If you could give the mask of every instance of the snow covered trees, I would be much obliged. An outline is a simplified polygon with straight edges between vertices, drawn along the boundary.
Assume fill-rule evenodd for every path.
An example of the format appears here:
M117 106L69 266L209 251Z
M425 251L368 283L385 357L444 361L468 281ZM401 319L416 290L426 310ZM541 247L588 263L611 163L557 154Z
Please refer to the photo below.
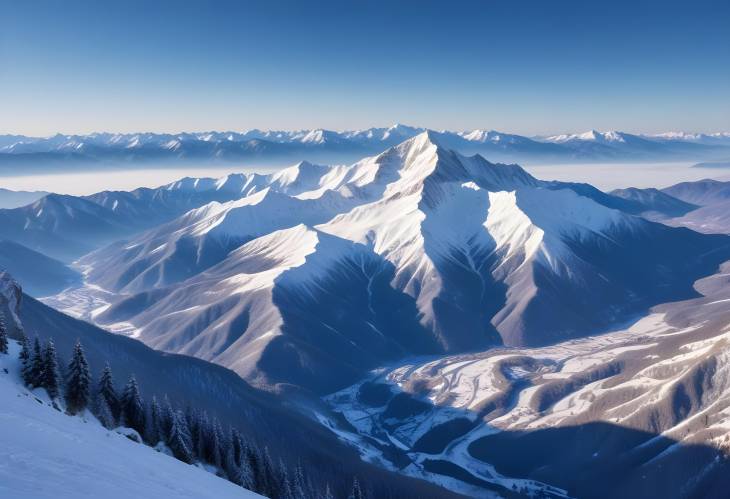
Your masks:
M96 416L104 427L108 429L112 429L117 426L117 420L112 413L112 411L107 401L104 397L98 397L97 399L95 413Z
M45 388L50 398L54 399L58 397L61 385L58 363L55 347L52 338L47 341L45 348L41 348L41 344L38 337L35 338L31 354L27 339L24 335L21 339L21 351L19 356L22 364L22 375L25 382L28 386L35 388Z
M230 481L245 488L254 490L254 480L253 471L246 452L244 443L238 431L234 429L230 429L230 435L227 440L228 444L224 466L227 475Z
M71 414L75 414L84 411L89 404L91 377L88 364L80 341L77 340L71 361L68 366L66 383L65 396L67 411Z
M192 449L191 439L187 422L182 411L178 410L173 413L172 423L169 436L167 438L167 443L174 456L181 461L188 463L192 463L194 459Z
M21 373L24 383L28 386L32 386L32 358L29 340L23 331L21 331L21 337L20 341L21 349L19 355L19 359L21 363Z
M116 422L119 417L119 400L115 388L111 368L108 363L107 363L100 377L97 388L97 396L99 403L102 399L108 407L111 414Z
M99 380L95 393L96 401L95 414L100 421L105 427L110 429L116 427L119 419L119 402L114 385L111 368L107 362Z
M50 398L54 399L58 397L60 389L60 377L56 352L54 343L52 339L49 339L46 344L43 354L43 373L41 386L45 388Z
M124 425L135 430L142 436L145 428L145 411L143 403L135 376L132 375L129 380L123 391L120 403L121 413L121 420Z
M33 345L33 351L31 360L30 375L30 386L35 387L42 387L44 380L44 363L43 352L41 346L40 340L36 335Z
M8 354L8 341L7 326L6 326L4 314L0 311L0 353L4 354Z
M161 402L154 395L149 405L144 404L136 378L132 374L119 397L115 388L111 367L107 363L93 391L91 371L81 342L77 340L66 368L63 395L67 413L72 415L81 413L93 403L95 416L104 427L111 430L121 424L133 429L145 438L143 442L153 446L163 443L174 457L186 463L204 463L215 468L216 473L238 485L273 499L333 499L334 495L329 487L317 489L301 464L293 467L277 456L277 462L272 459L269 449L244 438L236 428L223 426L218 418L190 405L184 411L165 395ZM61 379L54 341L49 339L44 348L36 336L32 346L26 336L21 332L19 357L24 381L30 388L45 388L52 399L57 399L61 389ZM356 499L366 498L356 479L349 497ZM343 482L338 484L338 497L345 497L348 489L347 478L343 477Z
M353 485L348 499L365 499L365 496L358 480L356 476L353 481Z
M147 419L145 433L145 439L150 445L154 446L163 439L160 429L161 409L156 397L157 396L153 396L150 405L149 416Z

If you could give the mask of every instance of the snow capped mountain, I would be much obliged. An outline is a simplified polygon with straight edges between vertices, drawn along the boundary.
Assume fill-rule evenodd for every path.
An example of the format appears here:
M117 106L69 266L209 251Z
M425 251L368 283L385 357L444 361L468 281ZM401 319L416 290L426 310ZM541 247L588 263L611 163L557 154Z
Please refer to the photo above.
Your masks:
M232 200L207 204L141 235L94 252L81 261L90 282L117 294L88 316L97 323L128 331L155 348L193 355L228 366L250 380L267 386L291 382L318 391L333 390L370 368L405 355L470 350L495 345L531 345L552 343L597 330L660 301L692 296L692 281L713 271L730 250L726 238L665 227L608 207L626 201L574 185L539 181L516 165L493 164L478 156L466 157L445 147L443 134L428 131L374 156L348 166L326 167L303 163L271 175L239 175L217 180L184 180L167 187L181 191L239 193ZM54 303L63 308L63 297Z
M641 161L655 160L686 159L699 155L707 155L714 158L722 158L727 152L721 144L708 144L665 137L640 136L623 132L613 131L602 132L591 130L583 133L558 135L541 139L546 142L560 145L571 149L575 155L589 160L593 158L603 158L607 160L627 160L631 159Z
M700 133L690 133L678 131L655 134L645 135L645 137L655 140L670 141L682 141L714 145L730 144L730 132Z
M626 141L627 134L615 131L600 132L595 130L591 130L586 132L575 134L566 134L547 137L544 140L548 142L565 143L575 141L588 141L606 143L613 143L617 142L621 143L625 143Z

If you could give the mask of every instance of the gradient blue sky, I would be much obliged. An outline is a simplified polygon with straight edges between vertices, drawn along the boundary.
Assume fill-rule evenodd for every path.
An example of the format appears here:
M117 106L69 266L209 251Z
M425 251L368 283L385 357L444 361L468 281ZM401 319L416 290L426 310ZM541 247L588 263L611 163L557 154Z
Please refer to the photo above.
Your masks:
M0 132L39 135L101 131L154 131L327 128L344 129L384 126L397 122L446 129L488 128L523 134L545 134L594 128L646 132L680 129L695 131L730 130L730 3L726 0L682 2L666 1L356 1L74 1L0 0Z

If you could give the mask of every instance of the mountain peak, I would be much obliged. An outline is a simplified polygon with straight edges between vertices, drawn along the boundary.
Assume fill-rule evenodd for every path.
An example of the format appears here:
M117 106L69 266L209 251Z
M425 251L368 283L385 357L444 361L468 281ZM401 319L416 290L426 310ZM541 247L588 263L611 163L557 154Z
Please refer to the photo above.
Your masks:
M410 144L413 146L422 147L433 146L444 149L446 148L440 140L439 133L433 130L427 129L422 132L409 139L401 144Z

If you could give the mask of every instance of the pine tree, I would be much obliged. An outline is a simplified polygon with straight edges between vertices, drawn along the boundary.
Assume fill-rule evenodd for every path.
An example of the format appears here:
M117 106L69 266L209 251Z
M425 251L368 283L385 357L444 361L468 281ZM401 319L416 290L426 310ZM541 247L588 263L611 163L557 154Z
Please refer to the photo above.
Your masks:
M265 496L272 497L274 485L273 475L274 466L266 447L263 452L257 447L252 445L247 448L246 455L252 469L254 480L254 491Z
M97 390L97 397L102 398L105 400L108 407L113 418L113 423L116 427L116 424L119 419L120 413L119 400L115 388L111 368L108 363L107 363L99 379Z
M229 439L234 459L237 463L242 461L244 458L244 445L243 440L239 431L231 426L230 431L230 435Z
M104 427L108 429L112 429L116 427L116 418L114 417L107 401L103 396L97 396L97 405L95 415L96 413L97 418Z
M172 428L173 419L174 415L174 411L170 402L169 398L165 395L163 402L160 408L160 413L159 428L161 441L162 440L166 439L170 432Z
M121 419L124 425L135 430L142 436L145 428L145 413L144 406L136 379L133 374L124 389L121 399Z
M235 453L234 447L230 446L228 450L225 462L225 470L229 480L238 485L251 490L254 487L253 474L249 463L247 459L237 460Z
M208 461L208 424L207 413L203 412L199 417L197 427L197 433L195 440L197 444L196 455L202 461Z
M329 483L327 483L325 489L325 490L321 497L323 498L321 499L334 499L334 495L332 494L331 489Z
M184 414L185 414L185 418L190 429L192 434L193 428L196 424L197 420L197 412L189 403L186 407Z
M4 354L8 354L8 340L7 327L5 322L5 318L4 314L0 311L0 353Z
M198 441L199 433L199 429L200 419L198 411L188 405L185 413L185 417L190 431L191 441L191 449L195 457L198 457L199 442Z
M60 379L57 356L56 353L55 346L52 339L49 339L46 344L43 356L43 384L50 398L54 399L59 396L60 384Z
M304 475L304 471L300 462L296 467L294 471L293 488L294 497L298 499L305 499L309 497L309 495L307 491L308 489Z
M30 370L30 385L35 388L43 387L44 383L44 359L40 341L36 335L33 346L33 351Z
M295 499L295 498L291 483L285 464L280 460L278 471L278 490L276 496L279 499Z
M363 493L362 489L357 478L358 477L354 477L352 489L350 494L347 499L364 499L365 497Z
M84 411L87 407L89 403L90 393L91 377L88 363L81 344L78 340L75 345L71 361L68 366L65 397L68 413L75 414Z
M161 440L160 435L161 435L160 431L161 409L156 397L153 395L150 406L150 413L147 422L147 427L145 433L145 438L150 445L154 446Z
M218 420L216 419L213 424L212 431L212 459L211 464L213 464L219 468L222 468L225 455L225 443L223 439L223 434Z
M20 337L21 350L19 354L19 358L21 363L21 371L22 377L26 386L32 386L32 368L31 355L30 342L25 334L21 329L21 339Z
M173 415L172 425L170 433L167 440L168 445L177 459L189 464L193 462L193 457L190 445L190 438L189 431L186 420L182 411L176 411Z
M269 452L268 447L265 446L261 455L261 468L264 487L264 491L263 495L271 497L277 494L276 468Z

